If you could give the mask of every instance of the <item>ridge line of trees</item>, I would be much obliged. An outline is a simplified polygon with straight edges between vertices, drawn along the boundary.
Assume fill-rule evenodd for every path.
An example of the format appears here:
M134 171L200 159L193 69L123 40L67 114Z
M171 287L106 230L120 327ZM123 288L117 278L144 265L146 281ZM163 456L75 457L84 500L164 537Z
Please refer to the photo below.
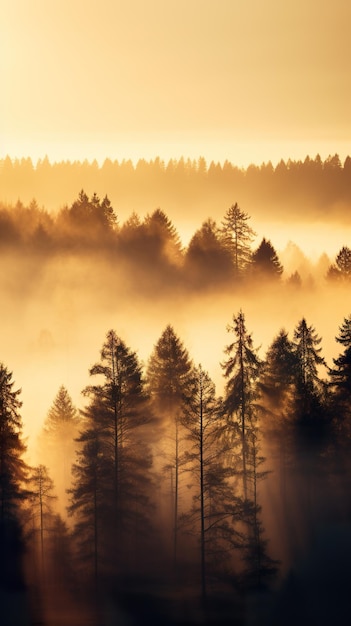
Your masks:
M73 255L85 258L94 253L116 264L121 263L134 279L142 276L146 287L167 284L169 288L186 287L198 290L212 288L217 289L247 283L278 284L284 272L283 266L274 247L268 238L264 237L255 250L251 246L256 234L250 225L250 216L236 203L227 208L220 226L211 218L205 220L189 241L187 247L183 248L175 227L164 211L158 208L141 220L135 212L121 225L109 199L106 194L102 200L95 193L90 197L82 190L70 207L64 207L55 216L38 207L35 202L25 208L20 202L13 208L0 207L0 254L16 254L25 251L42 260L62 255ZM330 283L348 283L351 277L351 249L344 244L334 260L325 270L325 279ZM303 282L297 270L285 278L288 285L298 287Z
M63 161L51 164L46 157L33 164L30 158L12 160L8 156L0 160L0 186L3 200L14 203L20 198L27 204L33 198L37 198L38 202L56 210L62 201L68 201L81 186L91 193L96 190L101 196L107 188L114 204L132 210L148 210L150 206L162 205L190 209L192 213L199 213L199 209L213 212L209 199L215 197L221 206L229 203L234 190L242 203L263 213L269 205L275 215L281 217L282 206L288 206L290 215L292 211L304 219L306 204L323 219L328 208L328 220L334 214L338 214L337 205L351 203L351 159L348 155L342 164L337 153L322 160L318 154L314 159L308 156L303 160L282 160L274 167L271 162L240 168L227 161L222 164L212 161L209 165L203 157L196 160L186 159L171 159L167 164L159 158L148 161L141 159L134 165L131 160L113 161L107 158L100 167L96 161L73 162Z

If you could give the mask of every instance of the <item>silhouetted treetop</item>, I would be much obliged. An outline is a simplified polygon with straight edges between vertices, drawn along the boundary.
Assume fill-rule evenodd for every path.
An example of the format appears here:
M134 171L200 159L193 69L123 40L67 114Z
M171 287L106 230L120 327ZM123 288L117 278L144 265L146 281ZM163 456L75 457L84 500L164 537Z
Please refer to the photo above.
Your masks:
M251 262L252 264L253 276L276 279L280 277L283 271L283 267L280 262L276 252L270 241L263 238L258 248L253 252Z
M2 546L4 528L7 522L16 519L18 503L24 498L24 488L28 469L22 457L27 449L22 438L22 420L19 411L23 403L19 400L21 389L13 390L14 383L12 379L12 374L4 364L0 362L0 546Z
M52 164L46 159L34 165L30 159L12 160L8 157L0 161L0 187L4 199L14 204L19 197L26 205L34 197L51 210L55 210L64 203L68 203L78 189L83 187L89 196L95 192L101 198L107 189L111 201L124 216L137 208L144 213L152 206L172 207L172 211L179 209L189 210L199 217L201 211L210 214L213 210L213 197L217 199L217 207L228 205L234 189L243 204L260 216L264 216L268 207L271 214L280 215L285 206L289 206L289 216L306 219L306 204L310 213L324 219L326 215L325 208L329 208L328 219L345 214L344 206L351 201L350 168L348 156L342 166L338 155L330 156L323 161L318 154L314 159L309 157L302 161L281 161L274 168L270 162L239 169L228 161L221 163L211 162L208 166L205 159L172 159L167 163L158 158L148 161L140 158L135 166L130 160L112 161L108 159L100 166L95 162L61 162ZM220 220L219 208L212 217Z
M246 270L251 258L251 244L256 234L248 223L250 216L241 209L236 202L227 211L222 222L222 226L221 231L224 243L232 255L234 267L236 274L240 275Z
M343 246L336 256L335 263L330 266L327 274L327 278L331 280L342 281L349 281L351 278L351 249L346 246Z
M222 284L232 277L233 267L231 254L224 242L221 236L221 232L215 221L209 218L202 225L200 229L196 231L190 241L186 252L185 263L185 271L191 282L198 285L205 284Z

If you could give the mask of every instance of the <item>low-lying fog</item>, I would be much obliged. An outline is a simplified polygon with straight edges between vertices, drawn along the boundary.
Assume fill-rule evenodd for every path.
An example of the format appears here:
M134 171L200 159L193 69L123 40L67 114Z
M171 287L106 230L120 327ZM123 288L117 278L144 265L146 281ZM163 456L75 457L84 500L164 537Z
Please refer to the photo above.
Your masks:
M226 328L233 315L242 309L255 346L260 347L259 356L264 359L266 349L283 326L291 338L296 324L304 316L322 338L323 353L329 366L340 351L335 341L339 326L351 310L350 288L333 287L324 280L327 264L334 261L333 253L351 241L351 235L341 227L329 229L324 225L285 226L270 224L263 231L263 225L255 225L255 230L271 240L285 269L281 287L246 289L221 292L192 293L183 289L173 294L171 290L153 289L150 295L136 279L132 283L122 267L102 259L59 257L43 262L29 256L20 258L12 255L2 256L1 295L1 359L12 372L16 388L22 388L22 417L31 448L60 386L65 385L78 409L84 407L81 391L89 382L89 368L97 361L106 333L111 328L146 362L156 342L167 324L172 324L196 364L201 363L215 381L220 394L224 386L220 362L224 359L223 350L230 341ZM284 279L296 269L304 278L302 288L295 290L284 286ZM311 263L291 244L285 247L288 240L297 241ZM324 251L330 256L318 261Z

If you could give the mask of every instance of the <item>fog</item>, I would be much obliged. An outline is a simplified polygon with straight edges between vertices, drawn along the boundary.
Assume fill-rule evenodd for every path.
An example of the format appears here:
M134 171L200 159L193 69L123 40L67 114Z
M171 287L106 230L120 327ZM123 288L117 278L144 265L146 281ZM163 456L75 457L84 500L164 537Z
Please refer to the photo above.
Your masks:
M48 214L37 205L5 207L0 211L1 303L1 360L13 374L15 389L21 388L21 413L28 452L25 459L32 465L48 465L59 500L52 509L63 517L55 519L55 533L44 559L33 511L24 521L33 525L25 560L27 581L32 587L32 603L40 596L41 606L31 611L48 626L66 611L76 623L108 624L117 618L139 624L144 610L161 621L160 579L166 575L167 616L173 602L179 613L174 623L192 623L189 616L208 622L197 604L199 560L195 539L184 531L181 540L184 560L176 576L170 566L175 482L173 459L165 466L168 448L172 451L170 416L158 415L158 427L141 430L143 443L154 453L153 481L146 485L154 497L156 537L148 538L139 555L139 544L116 545L113 513L106 516L105 536L112 538L112 547L100 547L108 586L101 595L89 587L82 589L88 569L75 553L77 568L75 582L59 585L60 574L70 575L71 542L78 542L73 519L67 516L67 467L77 458L70 447L64 459L57 458L41 439L48 413L61 386L66 388L77 410L84 410L89 400L81 393L92 381L88 370L99 361L106 334L112 329L139 358L146 376L149 360L166 326L173 327L195 365L201 365L215 383L217 396L226 395L223 368L226 347L233 341L226 328L241 310L258 356L261 361L281 329L287 330L290 340L302 317L315 329L328 367L341 352L335 339L342 321L351 314L351 298L348 280L334 281L326 276L340 249L351 241L351 227L334 213L332 221L314 220L315 206L302 217L285 206L285 219L261 206L256 215L253 202L248 202L250 224L255 232L250 251L255 251L264 237L271 242L283 267L282 275L266 278L261 274L247 273L243 280L229 268L213 222L209 238L199 236L195 246L193 237L209 216L221 224L227 205L203 215L197 203L192 214L171 205L165 212L152 210L134 214L119 212L117 224L109 204L82 196L69 207ZM270 555L280 565L274 600L277 621L286 618L286 607L297 598L300 608L305 610L303 592L307 588L315 602L316 588L305 580L314 575L323 551L324 536L341 552L336 542L338 524L345 523L345 546L349 537L344 490L349 477L347 462L330 460L328 446L314 447L295 441L288 422L285 426L288 452L297 466L283 465L276 432L270 441L269 421L261 448L268 477L258 488L264 535L269 541ZM264 621L260 599L224 578L218 583L220 591L235 588L235 598L227 609L231 618L238 611L242 625L271 624L269 617ZM178 504L181 512L190 508L195 485L181 476ZM146 590L127 578L129 570L137 577L147 572ZM332 474L327 485L320 464L326 454ZM212 610L226 621L226 604L221 600ZM114 548L122 550L123 577L117 569ZM154 576L156 590L155 607L147 586ZM302 597L295 592L291 576L297 571ZM237 490L241 470L234 469L238 476L228 478ZM326 381L329 369L321 364L319 375ZM134 590L139 593L140 609L134 606ZM236 555L232 560L240 575L240 561ZM343 575L345 564L340 554L340 570ZM32 560L40 567L33 574ZM115 588L124 604L118 605ZM91 603L97 593L98 606ZM290 280L297 272L299 281ZM140 539L136 521L135 536Z
M317 256L309 258L301 254L302 250L291 246L279 255L288 270L284 276L298 270L307 280L306 286L294 291L288 289L283 280L281 285L262 285L253 289L236 287L200 293L177 287L173 290L168 286L151 286L150 297L147 292L146 277L141 274L134 280L129 269L102 257L97 258L65 256L44 261L37 257L10 255L2 259L2 322L0 332L2 359L14 373L16 384L22 388L23 414L25 431L30 437L30 449L60 385L64 385L69 391L76 405L82 409L84 402L80 392L89 382L88 368L97 360L107 331L112 327L138 355L146 363L157 340L166 324L172 324L182 339L195 363L201 363L214 380L220 394L223 388L223 378L220 364L223 360L223 351L228 342L226 327L238 309L243 310L256 347L260 347L259 356L264 359L265 350L283 326L292 337L295 326L303 316L315 327L322 340L323 353L330 366L338 351L335 339L340 324L351 308L351 299L348 288L330 286L318 269ZM318 242L314 237L313 245L317 250ZM319 247L320 255L325 250Z

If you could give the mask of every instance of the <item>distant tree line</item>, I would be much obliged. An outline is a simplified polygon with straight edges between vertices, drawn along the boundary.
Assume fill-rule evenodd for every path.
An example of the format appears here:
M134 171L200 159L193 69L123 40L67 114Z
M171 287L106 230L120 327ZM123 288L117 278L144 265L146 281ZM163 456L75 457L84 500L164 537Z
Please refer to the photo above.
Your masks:
M107 195L100 199L95 193L90 197L82 190L72 205L63 207L56 215L39 208L34 200L28 207L19 202L14 206L0 205L0 254L17 253L28 253L42 262L58 255L101 256L117 267L121 267L131 282L137 282L140 289L148 291L149 287L168 289L183 287L197 290L239 286L246 284L278 284L282 282L295 287L301 285L301 277L297 270L282 280L283 268L276 251L270 240L266 236L254 250L252 243L256 235L250 224L250 216L236 203L229 207L218 224L213 218L206 219L191 238L188 245L184 248L174 225L160 207L142 219L134 212L122 225ZM345 283L351 279L351 249L344 245L325 273L325 278L331 282Z
M192 590L189 602L203 609L214 597L229 598L232 616L240 620L243 599L255 590L267 590L278 575L280 566L292 567L297 553L308 551L313 535L327 524L350 524L351 317L342 320L336 339L341 351L330 368L322 355L321 339L313 326L300 318L290 339L285 329L279 330L262 359L248 329L244 313L240 310L228 325L229 343L224 349L223 371L225 386L223 397L218 395L209 374L194 361L171 325L165 327L144 368L136 354L113 329L107 332L98 361L89 369L92 383L83 390L85 405L78 411L65 388L61 385L46 418L40 438L41 453L46 462L31 468L24 460L26 446L23 439L20 395L5 364L0 364L0 591L24 588L24 562L32 586L44 579L56 596L83 589L103 603L123 602L131 592L142 602L148 592L156 600L151 611L163 611L162 624L175 617L174 592ZM338 580L348 575L339 565ZM271 498L263 497L268 484Z
M39 205L54 210L74 196L79 188L84 187L90 196L95 191L102 197L107 189L111 200L123 216L133 211L144 213L154 206L165 206L168 213L187 211L194 216L213 215L217 219L217 207L229 205L233 196L240 198L240 203L262 219L268 210L273 217L283 219L288 216L306 219L306 208L322 221L327 213L328 220L345 216L345 207L351 202L351 159L348 155L344 162L335 153L324 160L318 155L314 158L307 157L302 161L282 160L274 167L271 162L240 168L227 161L222 164L214 161L208 164L204 158L193 160L182 158L165 162L158 158L148 161L141 159L134 165L131 160L115 161L106 159L100 167L96 161L50 163L46 157L35 164L29 158L17 160L6 157L0 161L0 186L2 200L14 204L19 198L27 205L35 197Z

